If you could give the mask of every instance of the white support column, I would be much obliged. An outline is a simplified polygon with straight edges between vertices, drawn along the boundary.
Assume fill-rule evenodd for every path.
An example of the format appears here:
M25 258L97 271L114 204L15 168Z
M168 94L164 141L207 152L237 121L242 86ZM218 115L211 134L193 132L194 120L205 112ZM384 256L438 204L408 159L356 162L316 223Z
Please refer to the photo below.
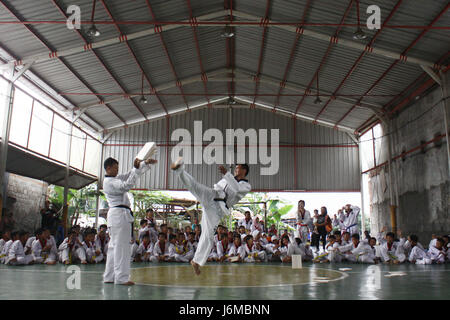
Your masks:
M365 231L366 231L365 226L365 213L364 194L364 178L363 180L364 175L362 173L362 158L361 143L359 143L358 146L359 165L360 177L360 184L361 204L361 231L363 236Z
M2 219L3 209L5 195L2 191L7 189L3 187L4 177L6 170L8 148L10 127L11 125L12 112L14 96L14 88L13 81L9 81L7 86L6 95L5 107L3 111L3 122L1 147L0 164L0 187L0 205L0 222ZM13 66L10 70L10 77L13 78L14 74L14 70Z
M67 145L68 145L66 161L66 168L64 184L64 190L63 211L64 234L65 237L67 234L68 210L68 198L69 184L70 164L71 152L72 140L73 124L74 114L72 114L72 119L70 122L70 127L69 132L67 136Z
M99 167L97 184L96 199L96 211L95 228L98 228L98 222L100 206L100 190L102 189L103 179L103 175L102 177L103 172L103 168L104 148L104 143L102 143L102 146L100 162Z

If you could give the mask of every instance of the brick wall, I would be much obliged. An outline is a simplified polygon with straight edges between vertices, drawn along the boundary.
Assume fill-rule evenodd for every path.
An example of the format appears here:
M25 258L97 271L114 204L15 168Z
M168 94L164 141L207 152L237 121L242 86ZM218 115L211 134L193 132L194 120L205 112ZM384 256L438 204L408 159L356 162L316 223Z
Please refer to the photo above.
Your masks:
M8 180L7 191L8 200L7 209L12 212L15 223L13 230L20 230L22 229L33 233L41 224L41 220L40 209L44 207L47 192L48 184L45 182L13 174L9 174Z

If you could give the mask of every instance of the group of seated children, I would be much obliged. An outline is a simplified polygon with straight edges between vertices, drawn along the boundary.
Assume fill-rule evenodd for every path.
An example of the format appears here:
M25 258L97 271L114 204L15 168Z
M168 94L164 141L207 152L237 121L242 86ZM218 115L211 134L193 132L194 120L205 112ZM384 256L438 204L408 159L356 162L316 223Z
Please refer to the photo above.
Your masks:
M41 228L36 231L34 236L30 237L28 232L24 231L17 231L13 232L7 231L3 232L0 242L0 262L7 265L19 265L40 264L55 265L58 261L64 264L70 264L79 262L83 264L92 263L99 263L105 261L106 257L109 239L106 225L101 225L98 234L94 228L87 228L82 235L80 226L75 226L69 230L68 235L61 244L57 246L55 239L47 228Z
M292 255L301 255L303 261L322 262L376 263L397 264L408 262L415 264L440 264L450 261L449 239L447 235L439 237L433 236L427 250L418 241L418 237L413 234L404 239L401 231L397 232L398 239L384 227L376 238L370 236L369 232L365 232L363 240L358 233L351 235L347 232L337 230L328 235L324 252L314 254L309 244L303 242L286 231L278 236L278 231L272 228L266 233L259 228L246 229L246 219L242 220L234 231L228 231L227 227L219 225L214 236L214 244L208 257L208 262L281 262L288 263L292 261ZM106 225L101 225L98 232L92 228L88 228L81 233L80 226L72 226L63 242L57 247L55 240L47 228L39 228L31 238L26 231L13 232L7 231L0 236L0 262L9 265L24 265L38 263L53 265L59 262L65 264L82 263L80 264L99 263L106 261L109 239ZM163 224L159 228L150 220L142 219L137 239L130 241L132 262L189 262L193 259L201 233L200 225L195 225L194 232L190 226L178 231Z
M359 234L354 234L350 237L349 233L345 232L341 235L341 231L335 231L332 235L328 236L328 240L325 252L315 257L312 262L333 262L372 263L398 264L408 262L415 264L440 264L450 261L450 250L448 250L449 237L446 235L439 237L434 236L429 245L427 251L418 241L418 237L412 234L404 238L400 229L397 233L399 239L395 239L395 234L392 232L386 232L388 227L384 227L376 238L370 236L368 232L365 232L365 239L361 240Z

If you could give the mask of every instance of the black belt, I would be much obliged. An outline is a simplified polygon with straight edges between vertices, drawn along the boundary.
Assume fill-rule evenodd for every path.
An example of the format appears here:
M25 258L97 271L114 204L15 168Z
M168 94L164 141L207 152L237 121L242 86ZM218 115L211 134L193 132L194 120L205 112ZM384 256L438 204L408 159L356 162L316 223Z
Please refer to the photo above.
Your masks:
M227 199L225 198L215 198L212 200L217 201L223 201L225 204L225 206L228 210L229 208L226 202Z
M115 208L122 208L127 209L129 210L132 217L134 218L133 212L132 212L131 208L125 205L119 205L112 207ZM131 236L133 239L134 234L133 236L133 230L134 224L132 221L131 226Z
M131 216L135 217L134 216L134 215L130 207L129 207L125 205L119 205L117 206L112 207L115 208L121 208L128 209L130 212Z

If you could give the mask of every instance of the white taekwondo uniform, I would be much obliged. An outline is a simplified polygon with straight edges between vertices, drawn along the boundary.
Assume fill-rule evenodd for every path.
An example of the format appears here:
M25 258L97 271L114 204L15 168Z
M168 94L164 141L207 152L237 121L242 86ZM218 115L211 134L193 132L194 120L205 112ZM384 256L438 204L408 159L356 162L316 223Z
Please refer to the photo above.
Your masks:
M444 263L446 258L447 252L446 252L443 250L439 250L434 246L430 246L427 253L428 258L431 260L431 263Z
M309 211L305 209L305 211L303 215L299 212L297 212L297 230L299 234L300 240L301 238L302 243L306 243L308 239L309 229L312 222L311 216Z
M149 241L147 245L144 244L144 242L141 242L136 252L136 254L139 254L141 259L141 261L148 262L152 261L151 260L151 256L153 252L154 245L153 243ZM144 257L147 252L149 254L147 258Z
M201 224L202 230L198 246L193 261L201 266L205 265L214 243L214 229L218 224L221 218L229 213L229 209L247 194L252 189L247 180L244 179L237 181L230 172L227 172L221 180L211 188L205 186L197 182L191 175L184 171L183 164L175 171L186 188L199 200L203 207L203 212L200 225ZM222 201L218 201L213 199L225 199Z
M142 160L139 169L134 168L126 174L121 174L114 177L105 176L103 188L108 204L109 208L107 216L107 224L109 231L110 238L108 250L108 257L106 263L105 271L103 275L104 282L113 282L116 284L123 284L129 282L130 273L131 247L130 243L132 230L132 223L135 222L130 209L117 206L123 206L130 207L130 202L127 193L135 184L138 177L148 170L150 166L145 164Z
M246 230L248 230L250 233L252 230L253 221L250 217L249 221L245 221L247 220L244 218L240 220L239 220L238 224L239 228L240 226L244 226Z
M406 256L404 252L403 246L405 242L405 238L401 238L399 242L393 241L392 245L388 245L387 241L386 240L382 238L381 233L377 234L377 239L380 244L378 247L378 250L377 257L381 258L384 262L386 262L392 259L397 260L401 263L402 263L406 260Z
M417 264L430 264L433 262L432 261L427 254L427 253L423 248L423 247L418 244L411 248L409 252L408 259L409 262Z
M356 206L350 206L352 212L348 213L344 212L344 219L343 226L344 230L348 232L352 235L355 233L359 233L358 222L358 216L360 212L360 208Z
M169 242L167 241L165 241L164 251L162 250L160 245L160 241L158 240L155 244L153 248L153 254L150 259L152 263L153 262L160 262L158 259L159 256L167 256L164 261L167 261L169 254Z
M34 255L30 254L25 255L25 251L22 242L19 240L15 240L17 241L14 241L9 249L8 255L5 264L16 265L26 265L30 264L33 260L33 256ZM12 261L10 260L16 259L16 261Z
M242 244L239 249L240 251L240 255L243 262L255 262L257 257L259 261L267 261L267 256L265 251L263 250L257 250L257 249L254 243L250 249L247 243Z
M343 211L336 215L336 219L334 218L332 219L332 223L333 227L338 227L341 232L345 230L344 223L345 218L345 214Z
M12 240L7 240L4 245L0 254L0 263L6 263L7 258L8 256L9 250L14 241Z
M37 263L44 263L44 264L57 261L57 252L56 243L53 242L51 238L47 239L46 239L42 242L38 239L34 240L32 244L32 253L34 258L34 262ZM48 245L52 246L50 250L45 252L41 251Z
M228 252L230 248L230 246L229 244L225 250L223 243L221 242L223 241L218 241L216 245L216 250L218 260L219 259L221 258L225 255L227 259Z
M106 259L108 250L109 240L110 242L109 236L110 235L106 234L104 240L102 241L98 235L98 233L95 238L95 243L97 248L98 248L101 250L104 257L104 259Z
M58 249L59 255L59 261L63 263L66 261L73 263L78 260L82 261L86 261L86 253L82 245L77 242L76 242L71 246L70 247L68 242L69 238L68 237L64 239L64 240L60 245Z
M93 262L98 263L100 263L104 258L103 254L101 251L101 247L98 247L95 241L90 242L84 241L82 244L85 252L86 254L87 261L93 263ZM101 254L97 255L96 251L99 250Z

